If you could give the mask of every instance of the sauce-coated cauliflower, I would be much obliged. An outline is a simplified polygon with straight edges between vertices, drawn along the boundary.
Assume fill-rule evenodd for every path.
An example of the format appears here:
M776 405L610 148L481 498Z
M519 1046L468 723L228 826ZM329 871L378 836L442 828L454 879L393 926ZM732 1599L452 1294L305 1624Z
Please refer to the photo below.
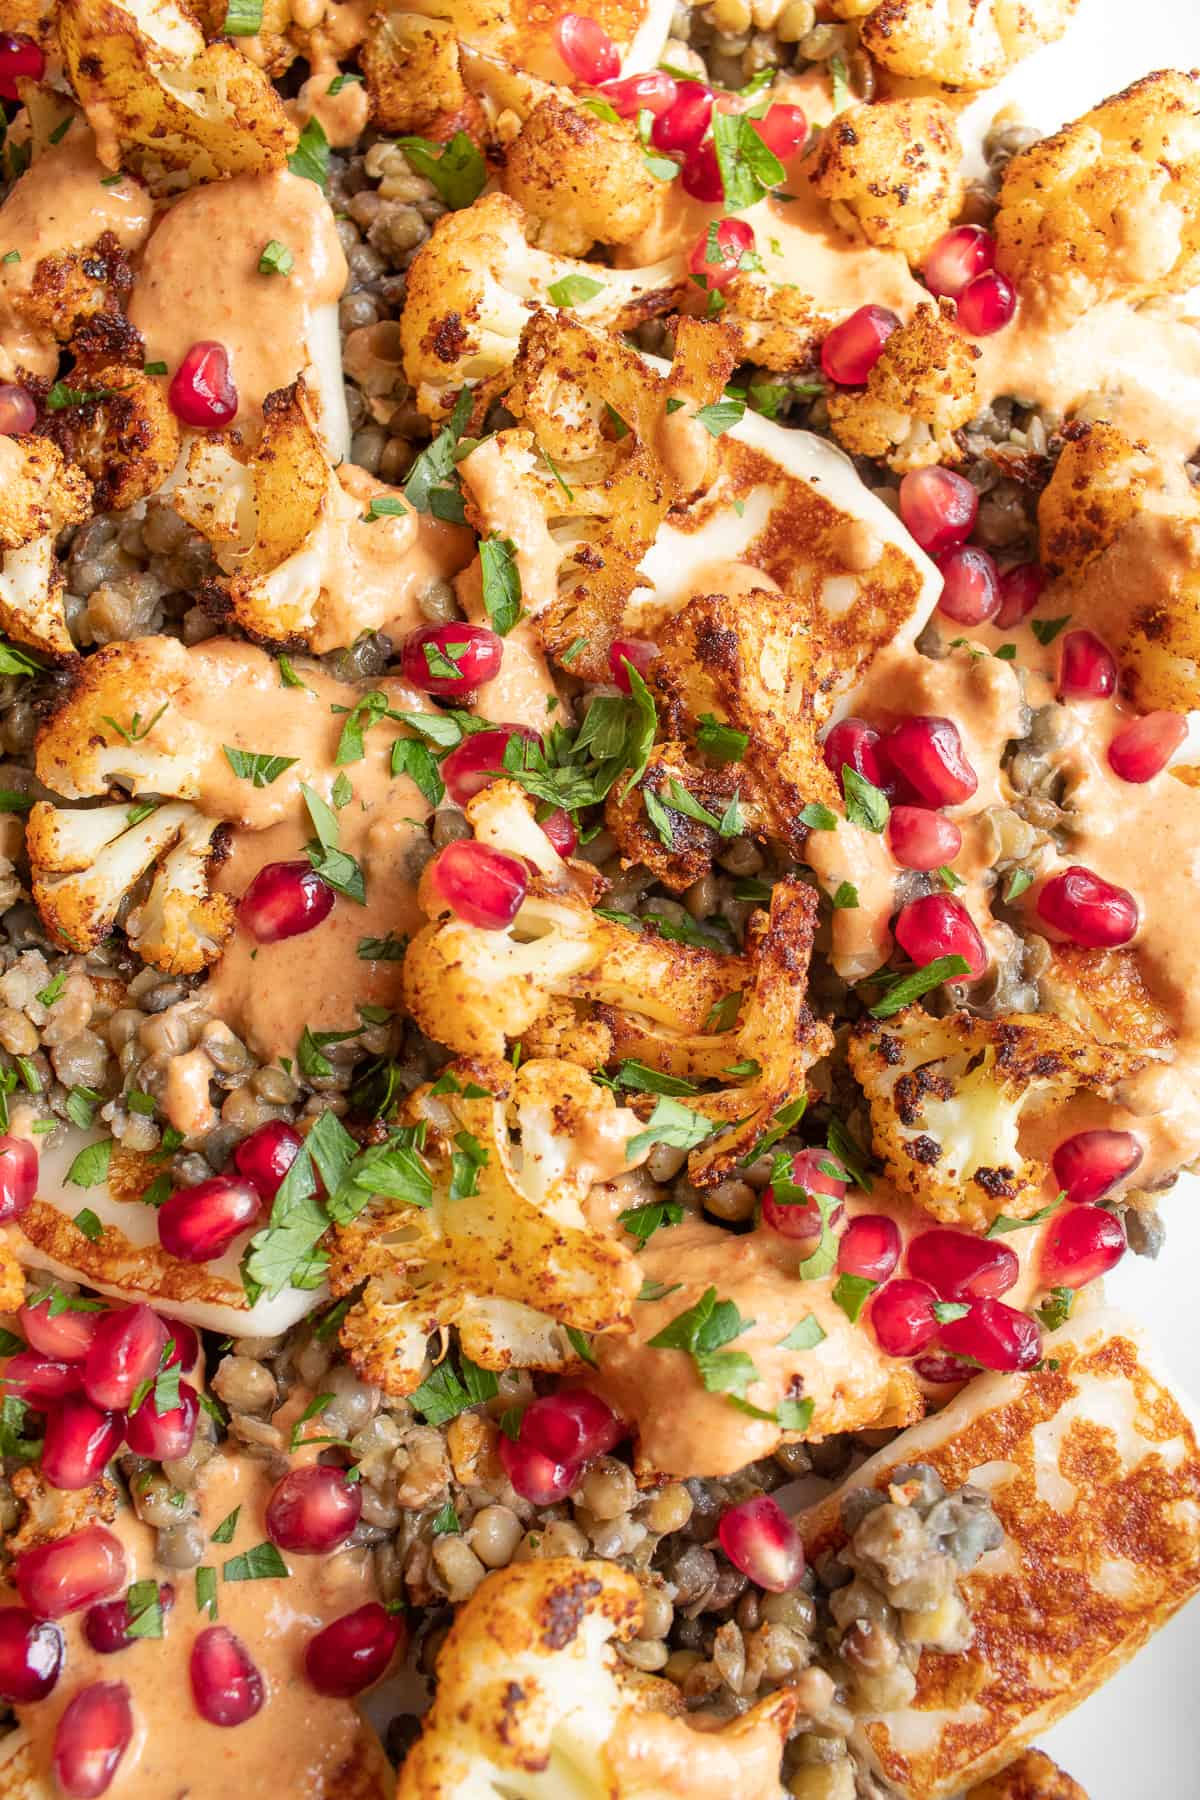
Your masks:
M951 303L941 313L930 306L919 306L912 319L893 331L868 376L865 389L843 388L830 393L827 402L831 427L841 444L853 453L882 459L899 472L962 459L955 434L977 411L977 385L973 365L980 352L956 330Z
M914 266L957 216L963 200L962 152L951 111L941 101L930 99L897 99L843 109L824 130L810 177L817 190L830 204L835 221L852 235L869 243L901 250Z
M1063 35L1080 0L881 0L862 25L861 43L878 64L900 76L930 79L946 88L976 91L996 85L1021 59ZM833 0L833 10L838 17L856 17L869 10L860 0Z

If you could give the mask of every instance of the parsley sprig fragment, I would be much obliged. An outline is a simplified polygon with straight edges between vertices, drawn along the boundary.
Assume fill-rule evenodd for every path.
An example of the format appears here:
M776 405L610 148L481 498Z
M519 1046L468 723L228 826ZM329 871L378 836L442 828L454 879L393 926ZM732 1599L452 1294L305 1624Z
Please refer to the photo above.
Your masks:
M366 905L365 881L362 869L358 862L339 847L340 831L336 815L326 801L306 783L301 783L301 789L316 837L308 842L305 848L314 871L327 885L359 905Z
M648 1343L651 1348L681 1350L690 1355L705 1390L716 1393L732 1393L744 1398L747 1387L759 1377L759 1373L747 1352L726 1350L725 1346L751 1328L755 1320L742 1318L734 1301L719 1299L715 1286L708 1288L694 1305L678 1315Z

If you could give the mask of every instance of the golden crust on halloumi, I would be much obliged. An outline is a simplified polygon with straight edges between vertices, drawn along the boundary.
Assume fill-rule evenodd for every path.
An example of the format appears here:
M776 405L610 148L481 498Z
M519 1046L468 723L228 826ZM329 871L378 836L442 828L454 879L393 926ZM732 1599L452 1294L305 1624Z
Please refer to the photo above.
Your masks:
M969 1791L966 1800L1088 1800L1085 1790L1041 1751L1035 1749L1026 1752L1000 1772Z
M1002 1769L1020 1747L1101 1686L1200 1586L1200 1451L1194 1422L1166 1385L1139 1325L1107 1309L1070 1325L1045 1341L1047 1367L1027 1375L984 1376L971 1383L944 1411L909 1430L856 1472L847 1486L884 1486L898 1464L929 1463L950 1490L969 1482L987 1491L1007 1539L963 1578L962 1590L976 1629L970 1649L954 1656L926 1651L917 1669L917 1696L903 1713L860 1718L853 1741L868 1765L910 1800L940 1800ZM843 1488L799 1519L810 1558L838 1548L844 1540L839 1511Z

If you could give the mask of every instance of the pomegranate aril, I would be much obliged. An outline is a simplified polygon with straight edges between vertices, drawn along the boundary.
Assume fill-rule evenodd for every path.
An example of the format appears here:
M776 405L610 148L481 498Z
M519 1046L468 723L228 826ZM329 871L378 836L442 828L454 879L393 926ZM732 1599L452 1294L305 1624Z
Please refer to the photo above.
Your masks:
M923 1381L937 1385L946 1385L952 1383L961 1383L971 1379L977 1372L973 1365L955 1356L931 1353L917 1356L913 1362L913 1372Z
M967 540L974 526L978 511L978 493L966 478L939 465L910 471L903 476L899 490L899 506L902 522L919 546L931 556L937 557Z
M902 1244L901 1235L895 1221L885 1215L860 1214L850 1220L839 1242L837 1265L839 1272L878 1283L886 1281L898 1265Z
M504 751L511 738L516 735L532 742L540 742L538 735L528 727L504 724L494 729L471 734L452 750L441 765L441 772L449 798L460 806L504 774Z
M989 957L981 936L970 914L962 902L947 894L932 894L909 903L899 910L893 928L895 939L918 967L924 967L943 956L960 956L968 963L965 975L950 979L978 980L987 969Z
M343 1470L332 1466L312 1465L293 1470L276 1485L267 1506L265 1520L268 1537L281 1549L305 1555L325 1554L344 1542L356 1528L362 1512L362 1483L348 1481Z
M1118 674L1116 662L1110 650L1096 634L1085 629L1066 632L1061 642L1058 679L1059 697L1092 699L1110 697L1116 690Z
M12 102L18 101L20 97L16 83L21 79L40 81L45 73L46 61L43 51L33 39L23 34L0 32L0 98Z
M949 864L961 850L962 834L958 825L935 811L926 808L901 805L891 809L886 829L887 842L895 861L902 867L913 870L927 871Z
M751 120L752 129L781 161L787 161L804 145L808 134L807 118L801 107L783 103L771 104L763 117Z
M303 1140L295 1128L283 1120L270 1120L254 1130L235 1147L232 1160L239 1173L253 1186L264 1201L273 1200L283 1179L301 1148Z
M725 199L723 180L713 142L707 139L688 154L684 162L680 180L683 191L693 198L708 204L717 204Z
M499 671L503 656L503 641L492 629L480 625L456 623L421 627L409 634L403 642L400 653L401 673L411 685L423 691L446 697L462 695L493 679Z
M158 1370L168 1335L167 1328L159 1316L147 1305L112 1310L100 1317L83 1369L83 1384L88 1397L96 1406L110 1410L122 1410L129 1405L136 1388Z
M36 1150L28 1140L8 1134L0 1135L0 1225L19 1218L28 1208L35 1196L38 1176L38 1158Z
M764 1223L784 1237L794 1240L806 1240L818 1237L822 1229L821 1211L813 1195L830 1196L840 1203L846 1191L846 1182L828 1173L823 1165L836 1166L830 1152L810 1147L793 1156L790 1176L791 1184L811 1197L806 1201L785 1199L777 1196L775 1184L767 1185L762 1194L762 1216ZM829 1215L833 1223L839 1215L840 1206Z
M525 897L529 881L525 863L518 858L471 839L461 839L446 845L428 865L427 875L434 897L465 922L486 930L502 930L511 924Z
M718 1524L718 1537L721 1547L731 1564L758 1586L770 1592L784 1592L795 1588L804 1574L805 1560L802 1541L794 1523L771 1496L761 1494L725 1510Z
M272 943L309 932L322 923L334 907L335 893L315 872L307 860L268 862L255 875L239 902L238 915L240 923L258 943Z
M102 1312L90 1310L77 1311L68 1307L57 1313L51 1314L51 1295L47 1296L35 1306L23 1305L17 1315L22 1332L31 1348L55 1360L79 1362L86 1358Z
M1098 1200L1133 1172L1143 1160L1143 1148L1133 1134L1121 1130L1095 1129L1075 1134L1059 1144L1053 1152L1052 1165L1055 1181L1071 1203L1084 1204Z
M973 337L989 336L1005 327L1015 314L1017 298L1013 285L998 271L991 270L979 275L962 290L957 300L957 321L961 328Z
M987 552L973 545L961 545L938 558L938 567L944 579L937 609L945 616L965 626L975 626L988 622L998 614L1001 602L998 573L994 560Z
M1112 1213L1103 1208L1089 1205L1062 1206L1047 1223L1039 1254L1040 1276L1047 1287L1064 1286L1077 1290L1106 1274L1120 1261L1127 1247L1124 1227Z
M610 1451L626 1433L619 1419L605 1402L587 1390L572 1390L535 1399L525 1410L521 1420L518 1441L523 1448L530 1449L559 1464L579 1463Z
M231 422L238 410L238 395L230 374L228 352L223 344L209 339L192 344L169 383L168 400L171 410L182 423L201 429L219 428Z
M223 1727L234 1727L254 1716L264 1704L265 1692L262 1677L240 1640L226 1627L217 1624L201 1632L192 1646L189 1671L193 1696L197 1710L208 1723Z
M370 1602L334 1621L311 1638L305 1650L305 1671L310 1682L317 1692L329 1697L351 1698L367 1689L382 1677L407 1635L403 1621L377 1602Z
M967 1315L941 1326L939 1336L940 1346L952 1355L972 1358L988 1370L1011 1371L1030 1368L1039 1358L1041 1353L1041 1331L1035 1320L998 1300L985 1298L971 1303Z
M960 805L973 796L978 786L978 776L965 754L957 727L950 719L934 715L914 715L900 721L882 742L883 756L919 799L934 808Z
M1115 886L1081 865L1072 865L1043 884L1037 896L1036 909L1040 918L1075 944L1087 948L1116 948L1128 943L1137 932L1139 920L1137 903L1127 890Z
M576 79L589 85L597 85L614 79L620 74L620 55L612 40L596 20L586 15L567 13L559 18L554 27L554 42L565 64Z
M90 1647L99 1654L115 1654L139 1640L129 1634L131 1621L129 1596L117 1599L101 1602L88 1609L83 1622L83 1633ZM158 1606L164 1614L174 1603L174 1589L168 1584L160 1584L157 1591Z
M1036 563L1023 563L1006 569L999 576L1000 606L993 621L998 628L1008 629L1018 624L1034 610L1049 580L1044 569Z
M830 331L823 342L821 353L821 367L828 379L840 386L855 386L863 384L882 353L888 339L900 324L899 317L889 309L876 305L864 305Z
M137 1409L128 1415L125 1428L125 1436L129 1449L136 1454L158 1461L180 1459L188 1454L195 1435L198 1411L197 1391L187 1382L181 1381L179 1387L179 1404L162 1412L157 1411L154 1391L148 1394Z
M1145 783L1162 771L1188 735L1188 721L1182 714L1168 711L1155 711L1141 717L1114 738L1108 747L1108 762L1120 779L1130 783Z
M31 431L36 422L37 410L34 400L25 388L15 384L0 383L0 435L22 435Z
M200 1352L199 1339L194 1329L184 1321L160 1316L169 1334L162 1365L167 1368L178 1365L183 1371L191 1371L196 1365Z
M991 233L979 225L964 225L949 230L938 239L927 255L921 271L926 285L935 296L957 297L975 278L993 267L996 254L996 243Z
M108 1790L134 1731L129 1689L124 1682L96 1682L80 1690L67 1705L56 1726L53 1745L54 1776L61 1792L72 1800L94 1800Z
M869 1305L869 1318L877 1341L886 1354L894 1356L912 1356L933 1340L939 1328L932 1309L938 1298L935 1290L923 1281L898 1278L889 1281L872 1296Z
M722 289L738 271L743 257L754 250L755 240L752 228L741 219L727 217L713 223L697 240L690 253L688 265L692 274L700 278L706 289ZM610 650L610 667L613 654Z
M601 84L598 91L622 118L636 117L641 111L648 111L658 118L670 109L676 102L679 89L675 79L664 70L655 70Z
M37 1617L24 1606L8 1605L0 1608L0 1700L15 1705L29 1704L45 1697L55 1686L63 1663L64 1649L62 1633L54 1623Z
M221 1257L238 1236L257 1223L263 1203L260 1193L249 1181L218 1175L189 1188L176 1190L158 1211L157 1221L160 1244L172 1255L187 1263L203 1263Z
M23 1603L39 1617L56 1619L88 1606L126 1584L126 1561L123 1547L115 1535L100 1525L90 1525L72 1534L22 1552L15 1561L13 1577Z
M643 679L659 653L658 645L644 640L619 638L614 640L610 649L608 661L612 680L623 693L630 694L631 688L627 664L632 666Z
M15 1393L41 1410L42 1405L59 1401L82 1387L82 1373L78 1363L62 1361L45 1356L38 1352L26 1350L11 1357L4 1368L0 1381L4 1392Z
M559 807L540 822L542 830L560 856L565 859L571 857L578 845L578 833L569 813Z
M561 1500L577 1483L580 1471L579 1464L560 1464L530 1445L515 1441L502 1432L498 1441L499 1458L510 1483L518 1495L535 1505L549 1505Z
M99 1478L118 1445L121 1434L120 1424L114 1414L95 1406L82 1394L69 1395L47 1414L40 1466L43 1478L59 1490L75 1491L88 1487Z
M679 83L676 100L657 117L651 131L651 142L655 148L666 152L689 153L699 145L709 124L714 104L714 93L701 82Z
M863 719L851 716L840 721L831 728L822 745L822 754L827 767L835 774L841 788L843 782L842 771L847 765L875 786L888 790L890 774L885 765L881 748L881 734Z
M1020 1273L1019 1259L1010 1247L994 1240L947 1228L938 1228L919 1233L908 1245L907 1266L913 1276L933 1287L942 1299L956 1301L981 1298L997 1298L1015 1285Z

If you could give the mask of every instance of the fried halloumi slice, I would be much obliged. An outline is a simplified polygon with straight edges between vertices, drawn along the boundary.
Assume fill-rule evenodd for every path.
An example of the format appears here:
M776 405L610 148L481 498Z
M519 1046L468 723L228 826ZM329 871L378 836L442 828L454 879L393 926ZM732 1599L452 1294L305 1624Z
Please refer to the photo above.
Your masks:
M907 1800L942 1800L1002 1769L1027 1742L1095 1691L1200 1587L1200 1455L1195 1418L1169 1385L1140 1326L1117 1313L1103 1309L1072 1322L1045 1341L1046 1363L1027 1375L979 1375L942 1411L904 1433L799 1521L810 1560L841 1547L846 1535L838 1514L846 1493L865 1486L882 1489L899 1465L929 1464L951 1491L968 1482L986 1492L1006 1535L963 1579L961 1590L975 1627L972 1644L954 1656L925 1651L917 1667L917 1697L902 1713L860 1716L851 1743L871 1771Z
M969 1790L965 1800L1089 1800L1083 1788L1041 1751L1034 1749L1025 1752L998 1773Z

